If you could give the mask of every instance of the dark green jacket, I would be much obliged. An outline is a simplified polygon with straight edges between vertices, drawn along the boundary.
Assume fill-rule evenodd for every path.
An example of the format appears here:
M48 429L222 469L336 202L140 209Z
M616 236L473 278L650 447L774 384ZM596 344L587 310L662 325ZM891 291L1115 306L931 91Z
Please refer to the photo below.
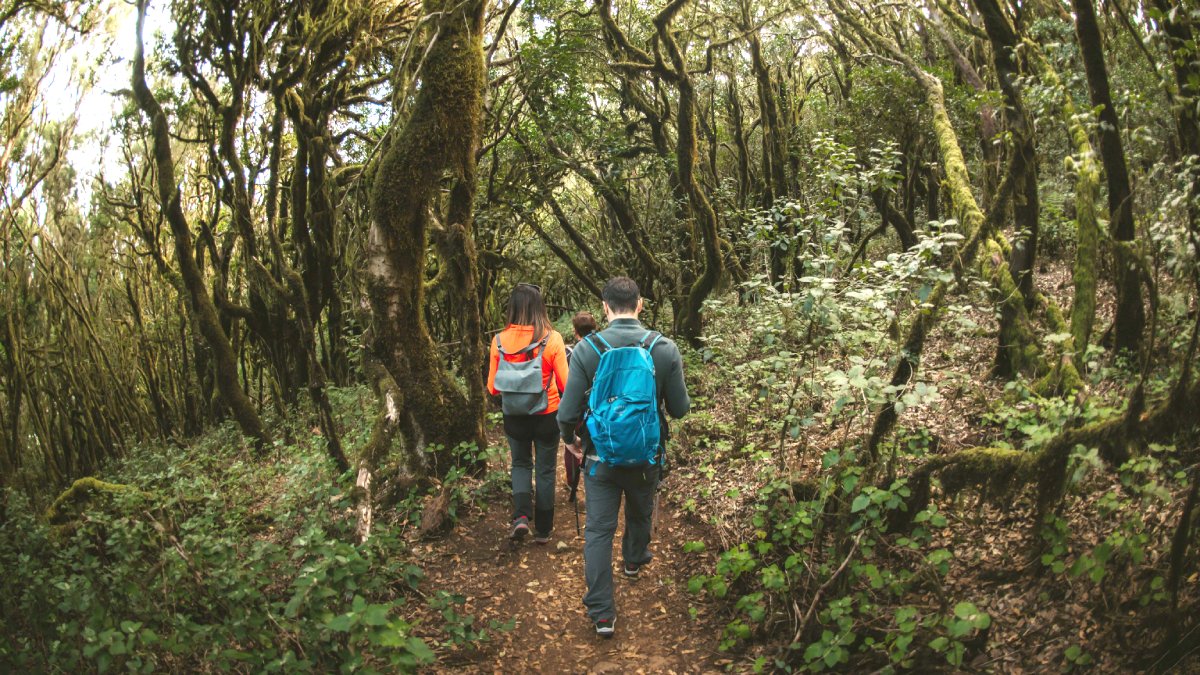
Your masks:
M575 439L575 430L587 408L587 395L591 388L599 361L598 353L589 345L581 342L572 350L566 387L559 404L557 418L564 441L571 444ZM658 398L664 405L666 413L673 418L682 418L690 410L690 401L684 380L682 359L677 346L670 340L664 337L652 348L652 359L654 363ZM648 331L637 319L622 318L614 320L599 334L614 348L638 344Z

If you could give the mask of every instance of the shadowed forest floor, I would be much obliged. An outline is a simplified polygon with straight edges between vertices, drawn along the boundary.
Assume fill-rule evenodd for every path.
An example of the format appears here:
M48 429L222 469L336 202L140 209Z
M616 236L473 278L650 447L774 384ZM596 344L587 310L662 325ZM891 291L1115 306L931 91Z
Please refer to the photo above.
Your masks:
M531 672L562 673L674 673L717 672L731 660L716 650L720 627L701 606L695 619L689 615L688 577L700 571L701 559L681 553L684 542L701 538L701 528L661 500L651 547L655 558L634 582L620 575L621 527L614 541L614 575L618 619L613 639L598 638L584 612L583 535L576 535L574 515L560 465L553 539L544 546L528 540L515 545L506 538L510 509L506 493L491 498L484 508L467 513L448 536L415 549L426 576L421 588L431 594L440 590L465 596L466 601L457 611L475 616L478 626L513 620L511 631L490 631L490 640L445 656L434 672L512 673ZM427 626L438 626L442 621L425 607ZM582 484L579 492L581 529L586 519Z

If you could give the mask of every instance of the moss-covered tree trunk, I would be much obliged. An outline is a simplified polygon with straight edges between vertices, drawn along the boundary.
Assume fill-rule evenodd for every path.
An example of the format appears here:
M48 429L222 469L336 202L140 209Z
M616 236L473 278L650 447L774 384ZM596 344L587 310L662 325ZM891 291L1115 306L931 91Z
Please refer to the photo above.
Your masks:
M965 159L946 106L943 88L939 79L922 68L893 41L876 33L862 23L852 9L838 1L832 6L840 22L852 28L864 41L881 49L904 66L923 91L926 104L930 107L934 134L944 167L944 184L953 216L961 225L966 238L955 262L955 270L959 272L972 264L981 246L986 249L985 274L988 267L996 271L991 276L1012 283L1000 243L993 238L997 209L993 209L986 218L974 196ZM925 342L936 321L951 284L943 281L938 283L909 324L903 346L890 382L899 391L910 382L917 370ZM877 458L880 444L898 421L894 398L883 405L875 419L868 442L868 454L873 459ZM1012 184L1011 170L997 190L996 204L1002 203Z
M674 0L656 15L654 22L659 42L665 47L671 65L660 64L660 72L673 81L679 93L676 154L679 181L687 195L692 217L701 239L704 253L703 269L688 289L682 317L677 319L677 329L682 337L697 345L703 329L701 310L704 302L715 288L724 268L721 252L717 216L696 173L697 161L697 127L698 105L695 89L682 53L670 29L671 22L685 4L687 0Z
M222 328L218 312L206 289L202 272L194 254L191 230L181 206L181 199L171 147L171 139L165 114L145 80L144 47L142 33L145 16L145 1L138 4L137 43L133 66L132 88L135 100L150 121L159 200L166 219L172 231L177 262L187 294L190 312L214 359L216 382L221 397L245 434L253 438L260 448L269 442L269 437L255 408L239 382L236 356L226 333Z
M698 162L698 126L699 106L696 92L683 55L669 27L687 0L673 0L656 15L653 21L656 38L655 55L634 46L613 19L610 0L596 0L611 54L622 61L614 65L624 79L622 94L626 101L645 116L650 125L656 151L665 159L671 159L664 122L666 118L633 87L632 74L651 72L663 81L674 85L679 93L674 154L674 169L669 178L677 204L687 203L687 212L677 211L677 215L682 222L676 238L679 256L679 294L683 300L675 305L675 331L692 342L698 341L702 329L701 306L716 286L724 268L716 214L696 173ZM703 251L703 263L697 261L693 250L698 239ZM696 263L702 265L698 274L692 269Z
M1036 258L1039 229L1039 200L1037 180L1036 134L1033 123L1024 106L1018 83L1021 74L1016 60L1016 52L1019 39L996 0L973 0L983 20L985 29L992 46L992 58L1006 106L1006 122L1014 138L1013 156L1014 192L1013 196L1014 236L1009 260L1010 270L1023 296L1027 309L1033 308L1034 298L1033 267Z
M1154 4L1162 14L1160 26L1165 36L1176 84L1173 103L1177 134L1182 155L1200 157L1200 112L1197 108L1197 103L1200 99L1200 47L1196 40L1196 30L1200 20L1195 14L1176 10L1175 5L1167 0L1155 0ZM1187 212L1189 220L1189 237L1194 250L1200 251L1200 170L1193 164L1184 164L1191 171ZM1200 266L1193 265L1193 281L1200 292Z
M548 149L590 185L598 196L602 199L617 230L628 244L636 262L641 266L641 274L630 270L626 272L639 283L643 296L656 300L654 288L657 282L667 282L669 275L666 267L652 248L635 210L626 193L620 190L592 167L580 162L551 141L547 145Z
M1068 463L1073 450L1080 445L1096 448L1101 459L1113 467L1119 467L1129 456L1130 448L1142 443L1163 442L1194 426L1193 417L1185 413L1200 405L1200 382L1192 382L1176 388L1167 400L1145 411L1140 403L1133 401L1123 415L1081 427L1065 429L1033 451L980 447L969 448L927 459L908 477L912 493L901 518L907 518L925 508L931 496L930 479L936 475L940 478L944 493L953 494L970 487L980 488L989 497L1009 498L1014 490L1028 484L1036 485L1038 511L1033 524L1040 525L1043 517L1058 501L1066 484Z
M1014 283L1001 279L994 279L993 287L998 290L1001 309L999 340L993 373L999 377L1011 378L1028 364L1027 353L1036 344L1028 331L1028 312L1034 301L1033 265L1035 260L1039 227L1039 203L1037 181L1035 134L1032 123L1025 110L1016 82L1020 75L1015 58L1018 37L995 0L973 0L981 16L992 48L992 58L1006 106L1005 118L1014 140L1012 151L1014 237L1008 255L1007 267ZM1020 294L1019 298L1011 296L1013 290Z
M487 394L482 369L487 359L481 310L483 306L479 284L478 255L473 235L474 228L473 209L476 186L476 162L478 143L478 132L472 146L463 159L460 170L456 170L447 208L446 231L442 245L445 252L443 263L450 266L451 292L461 334L461 363L460 375L467 388L466 410L460 411L467 421L474 424L473 439L479 449L485 447L484 429L483 425Z
M1081 121L1069 91L1064 87L1052 67L1032 44L1026 44L1037 57L1041 79L1058 95L1060 117L1068 130L1075 152L1072 162L1076 175L1074 204L1076 215L1076 256L1073 272L1074 295L1071 311L1070 329L1071 339L1063 345L1061 358L1052 365L1051 370L1037 388L1045 392L1066 392L1078 386L1084 365L1084 358L1092 333L1095 319L1097 282L1096 270L1099 242L1099 230L1096 206L1099 195L1100 170L1086 128Z
M930 22L945 48L960 77L981 95L989 90L972 62L959 46L942 21L943 12L962 28L968 29L968 34L980 38L977 29L956 12L946 8L940 10L932 3L929 8ZM985 97L979 107L979 147L983 168L982 195L982 209L988 209L999 181L1000 159L995 138L999 131L995 107ZM931 188L930 196L935 199L938 191ZM930 215L928 220L938 220L936 216Z
M747 40L758 97L760 113L759 121L762 128L762 170L763 174L761 207L768 210L775 201L788 197L787 131L780 113L776 95L777 86L762 54L762 49L757 30L751 30L753 17L750 2L744 0L741 6L741 29L747 33ZM787 269L788 249L772 245L769 252L769 270L771 282L781 289Z
M472 0L465 5L447 0L425 0L426 14L438 17L420 77L420 86L411 114L384 149L375 170L371 196L371 221L368 245L368 287L373 317L373 350L394 380L404 399L390 398L382 414L400 418L392 424L401 430L409 466L427 465L439 475L451 465L445 458L428 452L437 444L448 450L463 442L480 442L481 421L475 414L476 404L463 393L445 366L426 325L425 311L429 210L438 206L438 187L447 172L456 186L474 178L474 156L480 134L483 90L485 84L482 45L483 2ZM467 228L462 215L464 195L454 195L452 214L460 219L455 227ZM472 233L465 229L457 235L469 240ZM469 242L465 240L459 247L466 252Z
M1099 107L1101 157L1107 182L1110 225L1109 234L1119 243L1130 243L1136 238L1130 182L1120 131L1121 126L1111 97L1103 44L1092 0L1071 0L1076 19L1075 26L1093 106ZM1140 277L1135 261L1131 259L1130 247L1118 245L1115 249L1114 279L1117 297L1114 325L1115 347L1119 350L1135 351L1139 348L1145 323L1145 313L1140 290Z

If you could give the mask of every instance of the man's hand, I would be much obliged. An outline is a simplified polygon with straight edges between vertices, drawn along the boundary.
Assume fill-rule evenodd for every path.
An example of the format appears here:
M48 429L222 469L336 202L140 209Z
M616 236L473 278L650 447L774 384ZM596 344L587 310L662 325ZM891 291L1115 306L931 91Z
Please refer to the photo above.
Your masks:
M566 444L566 448L581 464L583 460L583 453L580 441L577 438L576 442Z

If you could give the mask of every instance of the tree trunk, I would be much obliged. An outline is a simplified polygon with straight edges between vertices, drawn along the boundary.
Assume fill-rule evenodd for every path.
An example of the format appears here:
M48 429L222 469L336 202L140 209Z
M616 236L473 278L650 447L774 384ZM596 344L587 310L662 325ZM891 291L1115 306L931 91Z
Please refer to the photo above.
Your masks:
M704 252L703 270L688 290L682 319L677 319L677 328L681 336L697 347L702 331L701 310L703 303L714 289L723 271L723 259L721 255L717 217L695 173L697 161L697 104L695 91L683 55L670 30L670 23L685 4L687 0L674 0L655 16L654 23L659 41L666 49L671 65L668 73L679 93L677 147L676 152L679 180L688 197L691 214L701 238Z
M586 287L597 299L601 299L601 289L596 280L589 276L587 272L580 267L565 249L558 245L554 238L548 235L544 229L537 223L537 214L528 214L523 217L526 223L542 241L563 263L572 273L578 281Z
M1087 77L1089 91L1093 105L1100 107L1100 150L1108 187L1110 234L1117 242L1132 242L1136 236L1130 183L1120 132L1120 123L1111 98L1103 45L1092 0L1072 0L1076 18L1075 27ZM1125 252L1127 247L1118 246L1115 250L1114 280L1116 288L1117 302L1114 328L1116 349L1136 351L1140 345L1145 322L1145 314L1141 296L1139 274L1130 254Z
M932 162L927 165L927 172L926 176L927 182L927 208L926 212L928 221L940 221L940 179L938 175L938 163Z
M1084 359L1093 329L1096 306L1096 265L1099 243L1099 229L1096 208L1099 192L1100 172L1087 130L1079 118L1073 99L1043 55L1037 53L1042 81L1056 92L1060 102L1060 116L1067 128L1074 147L1076 233L1076 257L1073 276L1074 292L1070 325L1071 341L1063 346L1063 359L1056 363L1044 382L1039 384L1038 389L1044 392L1056 391L1064 393L1077 384L1085 363Z
M981 16L992 47L992 57L1006 105L1005 117L1014 139L1012 166L1014 185L1013 208L1015 236L1008 254L1007 268L1015 285L1011 289L1021 296L1015 299L1006 289L1010 288L1006 280L996 279L994 286L999 292L998 300L1001 304L999 336L993 374L1008 379L1024 369L1031 359L1029 352L1036 344L1027 330L1028 311L1034 303L1033 266L1036 254L1039 210L1034 131L1024 108L1016 83L1019 73L1014 57L1018 39L996 0L973 0Z
M440 17L421 74L421 84L408 121L382 152L371 193L371 222L368 245L368 288L374 320L373 349L404 396L399 410L384 410L382 414L398 416L409 463L439 446L447 451L464 442L480 442L481 421L471 415L475 404L466 397L444 367L425 322L425 273L428 237L428 213L444 173L449 171L457 183L474 177L474 156L480 134L484 80L482 41L483 2L472 0L465 6L446 0L425 0L426 14ZM439 476L449 469L450 461L432 455L427 462ZM453 212L460 216L461 202ZM470 239L470 231L458 235ZM467 227L461 221L453 227Z
M1200 113L1195 106L1200 99L1200 65L1197 61L1197 47L1195 41L1195 21L1186 11L1176 11L1168 0L1155 0L1155 6L1162 12L1161 25L1170 54L1177 90L1174 103L1177 134L1182 154L1200 157ZM1200 179L1193 164L1191 170L1188 206L1189 230L1192 247L1200 252ZM1200 266L1193 265L1193 282L1200 291Z
M1036 258L1039 230L1039 201L1037 177L1036 135L1031 121L1024 107L1017 83L1020 76L1015 57L1019 38L1008 22L996 0L973 0L982 17L992 48L993 60L1007 107L1006 118L1014 137L1013 169L1015 177L1013 211L1015 232L1009 262L1010 270L1023 296L1027 310L1032 308L1034 300L1033 268Z
M890 195L883 187L877 187L871 191L870 196L880 214L882 222L885 226L889 226L895 230L903 248L907 250L916 245L917 241L915 233L910 221L891 204Z
M763 134L762 143L763 187L761 205L763 209L770 209L775 202L788 196L786 129L783 125L775 93L775 85L763 56L757 31L751 31L750 3L744 1L741 8L742 16L742 30L748 31L747 39L758 96L760 111L760 122ZM771 282L781 289L785 277L789 248L772 245L769 252L770 262L769 268Z
M747 207L750 184L749 153L747 146L743 119L744 115L742 107L735 82L736 78L730 75L727 86L727 99L731 126L730 133L733 138L736 150L737 170L737 197L736 201L739 212Z
M577 228L573 226L558 200L551 193L546 199L556 220L576 248L584 257L592 271L592 279L597 281L610 279L612 276L601 262L589 243L583 238ZM599 297L599 293L595 294Z
M932 115L933 132L937 142L945 173L945 185L953 217L960 223L966 237L959 252L956 275L966 266L971 264L982 244L990 247L990 233L994 225L994 217L985 216L973 194L965 158L947 111L942 82L919 66L893 42L873 32L857 19L854 11L838 2L833 6L835 14L842 23L851 27L865 40L882 48L893 58L901 62L921 88ZM950 287L947 281L939 281L908 327L903 347L890 382L899 392L909 383L917 371L926 338L934 326ZM878 412L868 440L868 454L872 461L878 458L880 446L884 438L893 428L898 418L894 396ZM996 195L997 203L1002 203L1005 191L1012 182L1006 179Z
M990 207L992 197L999 181L1000 159L995 141L998 129L994 105L984 102L979 109L979 147L981 154L983 169L982 200L981 207L986 210ZM963 80L982 95L988 88L975 67L962 51L942 21L942 14L934 7L930 6L930 19L934 29ZM938 220L931 216L929 220Z
M239 384L236 358L212 299L208 296L201 270L193 254L191 231L182 209L171 149L171 140L165 113L147 85L145 78L145 65L142 35L146 7L144 0L138 4L137 43L133 67L132 87L136 101L151 122L154 160L157 167L158 190L161 207L172 231L181 276L188 293L189 308L215 360L217 386L223 401L228 405L243 432L254 439L259 450L268 444L270 439L249 398Z

